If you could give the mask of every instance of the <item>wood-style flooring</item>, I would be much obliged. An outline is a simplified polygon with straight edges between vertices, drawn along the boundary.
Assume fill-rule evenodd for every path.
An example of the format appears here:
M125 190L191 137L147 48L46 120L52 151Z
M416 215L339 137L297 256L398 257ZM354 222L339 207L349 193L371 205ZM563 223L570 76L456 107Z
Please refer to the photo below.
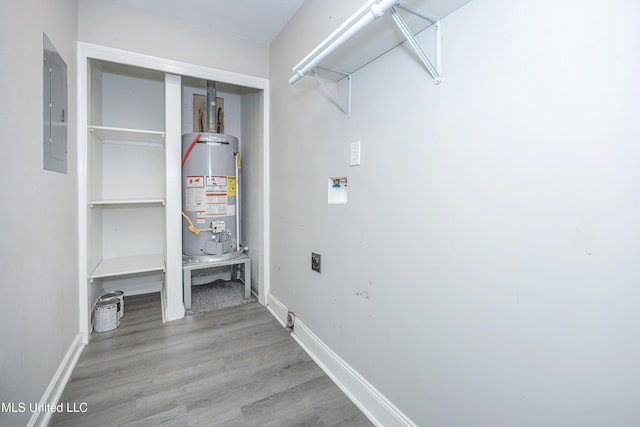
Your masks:
M347 426L368 426L373 425L297 344L264 307L256 303L190 316L184 319L162 324L159 293L126 298L125 313L120 327L113 331L93 334L90 344L85 347L60 401L72 408L83 409L87 412L66 412L54 414L49 426Z

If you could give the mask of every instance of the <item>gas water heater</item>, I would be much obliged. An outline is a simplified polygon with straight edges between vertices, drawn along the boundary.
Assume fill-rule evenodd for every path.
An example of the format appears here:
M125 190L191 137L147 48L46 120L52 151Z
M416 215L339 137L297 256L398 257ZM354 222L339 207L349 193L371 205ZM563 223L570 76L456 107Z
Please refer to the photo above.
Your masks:
M240 243L240 189L239 174L240 164L239 143L236 137L215 132L215 88L209 81L207 86L208 118L208 132L192 133L184 134L182 138L182 214L183 218L182 235L183 258L195 261L233 258L243 253Z

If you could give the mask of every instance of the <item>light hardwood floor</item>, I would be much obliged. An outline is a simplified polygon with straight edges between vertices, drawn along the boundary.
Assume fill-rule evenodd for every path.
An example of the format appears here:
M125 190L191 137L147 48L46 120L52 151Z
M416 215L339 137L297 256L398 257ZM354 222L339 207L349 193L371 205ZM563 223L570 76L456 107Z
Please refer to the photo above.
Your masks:
M55 413L49 426L344 426L371 426L370 422L309 357L264 307L256 303L190 316L184 319L162 324L159 294L126 298L125 315L119 328L113 331L93 334L91 342L84 350L60 400L72 408L85 408L81 403L86 402L87 413Z

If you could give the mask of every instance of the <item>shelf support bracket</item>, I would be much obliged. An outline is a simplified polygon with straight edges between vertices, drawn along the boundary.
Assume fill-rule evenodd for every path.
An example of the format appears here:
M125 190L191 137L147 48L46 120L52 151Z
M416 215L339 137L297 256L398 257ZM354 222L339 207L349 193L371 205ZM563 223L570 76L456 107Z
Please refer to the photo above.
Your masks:
M441 23L439 19L434 22L435 28L435 67L429 59L404 20L394 7L390 7L390 12L391 16L400 30L406 38L408 42L414 50L425 67L434 80L435 84L439 84L442 80L441 75L441 28ZM421 14L416 13L412 8L405 7L403 4L399 4L398 6L422 18L433 22L432 19L426 17Z
M321 67L318 66L311 70L312 74L320 84L325 91L334 102L344 113L348 120L351 116L351 101L352 79L351 74L338 70ZM347 100L346 105L340 100L336 93L333 92L322 78L317 72L315 68L321 69L335 73L340 74L346 77L347 81Z

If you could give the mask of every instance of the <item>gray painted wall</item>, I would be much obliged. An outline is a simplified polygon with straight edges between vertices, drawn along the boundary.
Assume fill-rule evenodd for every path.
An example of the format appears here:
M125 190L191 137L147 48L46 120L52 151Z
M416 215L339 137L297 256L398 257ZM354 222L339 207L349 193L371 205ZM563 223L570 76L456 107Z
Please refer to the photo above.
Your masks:
M398 48L354 74L353 117L348 121L310 78L290 88L291 67L362 3L358 1L309 0L271 46L271 292L320 338L419 425L519 425L639 425L640 372L636 367L640 352L639 322L640 180L640 82L640 28L635 21L640 5L629 0L606 5L598 1L546 0L539 1L475 0L443 22L443 83L437 87L409 52ZM348 204L327 206L327 177L348 175ZM349 142L362 140L362 166L349 168ZM311 251L323 254L323 274L310 271Z
M76 72L77 0L65 0L50 2L26 0L3 2L0 7L0 56L2 63L0 86L3 101L0 105L0 139L3 149L2 180L0 184L1 213L0 230L0 264L1 268L0 295L2 302L0 319L0 402L29 403L39 402L63 358L78 333L77 170L77 133ZM67 64L68 80L68 174L63 174L42 170L42 32L45 32ZM0 426L21 426L27 423L32 414L28 412L18 414L0 413Z

